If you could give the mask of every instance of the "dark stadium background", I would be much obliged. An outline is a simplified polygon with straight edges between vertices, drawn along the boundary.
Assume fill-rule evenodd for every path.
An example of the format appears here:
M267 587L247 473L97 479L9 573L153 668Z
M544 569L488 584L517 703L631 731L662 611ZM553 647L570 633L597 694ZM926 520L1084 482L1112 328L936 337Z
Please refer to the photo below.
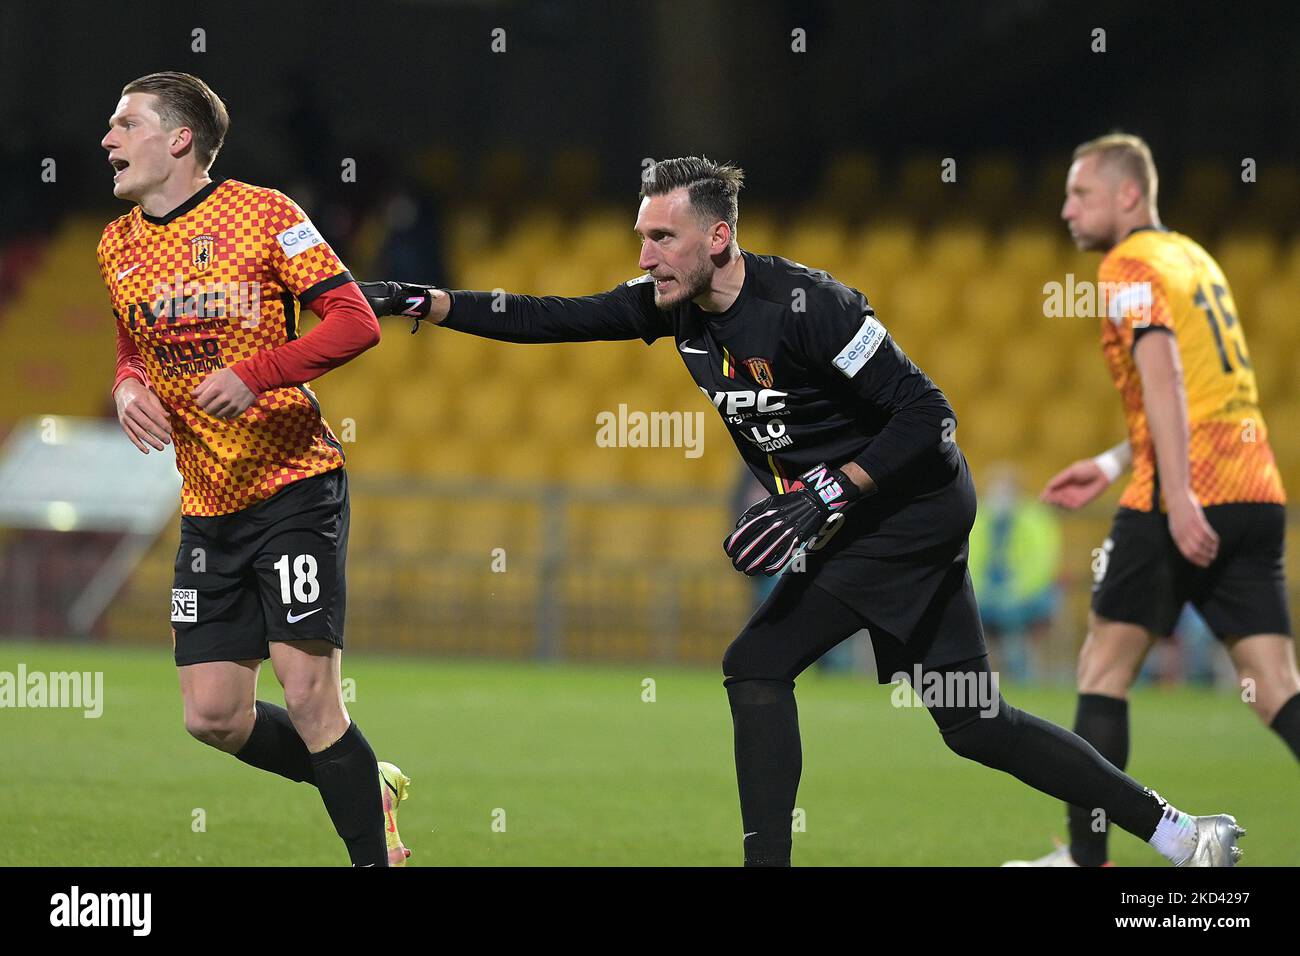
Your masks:
M533 293L578 294L606 289L638 272L632 226L643 161L698 152L744 166L740 245L809 263L864 291L901 345L949 394L980 489L1014 474L1026 502L1054 470L1123 439L1121 408L1101 361L1095 320L1044 317L1043 283L1095 279L1098 256L1075 253L1059 217L1065 171L1075 144L1116 128L1146 136L1159 166L1162 220L1202 242L1225 267L1252 350L1271 438L1289 488L1300 488L1300 57L1300 16L1286 3L1093 2L568 2L4 3L0 26L0 440L53 416L111 416L112 322L94 259L99 229L129 207L115 200L100 141L124 83L157 69L195 72L227 100L233 125L212 174L275 187L298 200L359 279L392 278ZM448 689L466 658L512 659L522 682L549 680L535 661L694 668L710 715L726 720L717 664L758 596L729 566L719 547L745 493L737 457L714 412L665 345L506 346L386 319L380 347L316 383L327 420L356 426L347 450L354 497L347 640L355 666L434 667ZM163 701L173 692L165 606L178 534L171 519L99 619L78 635L66 617L77 590L113 549L113 536L46 529L0 529L0 635L0 669L49 658L83 669L112 668L118 652L158 667L147 682ZM1104 537L1119 487L1079 515L1060 516L1047 576L1061 603L1027 658L997 658L1006 671L1052 690L1057 721L1068 723L1073 660L1083 636L1093 550ZM704 414L705 450L597 448L594 414L619 407ZM1148 677L1161 685L1225 682L1222 654L1193 625L1183 641L1156 654ZM1250 747L1274 747L1243 710L1231 719ZM730 827L734 791L722 765L720 818ZM1171 697L1165 727L1182 727L1192 705ZM840 656L844 669L870 666L859 644ZM956 159L957 182L940 181L943 159ZM492 683L494 671L468 670L464 681ZM170 709L152 719L183 735ZM1105 53L1093 52L1093 29L1105 29ZM805 31L806 52L791 51L794 30ZM505 30L505 53L491 51L496 29ZM56 181L41 181L45 160L55 160ZM1254 160L1255 182L1242 182L1244 159ZM344 160L355 160L355 181L342 181ZM190 50L200 27L207 52ZM490 568L501 548L508 570Z

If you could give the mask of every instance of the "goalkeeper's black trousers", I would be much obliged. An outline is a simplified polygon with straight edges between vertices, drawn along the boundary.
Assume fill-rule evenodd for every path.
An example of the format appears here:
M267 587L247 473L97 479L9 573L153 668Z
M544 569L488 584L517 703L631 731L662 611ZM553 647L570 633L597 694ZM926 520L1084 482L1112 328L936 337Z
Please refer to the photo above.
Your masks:
M856 612L818 585L794 586L783 580L724 654L723 667L732 713L746 865L789 865L792 839L792 819L802 767L802 756L794 689L795 678L827 651L869 624ZM998 693L985 656L922 670L921 686L914 687L948 747L961 756L1008 773L1036 789L1072 805L1095 809L1101 827L1109 821L1147 841L1153 834L1165 805L1159 796L1106 761L1091 745L1071 732L1009 705Z

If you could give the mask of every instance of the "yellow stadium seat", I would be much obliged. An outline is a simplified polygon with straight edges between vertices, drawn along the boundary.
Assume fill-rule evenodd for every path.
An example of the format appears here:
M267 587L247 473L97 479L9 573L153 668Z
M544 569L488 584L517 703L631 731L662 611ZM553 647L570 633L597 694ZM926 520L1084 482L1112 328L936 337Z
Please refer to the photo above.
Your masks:
M1293 436L1300 434L1300 400L1293 395L1289 400L1278 404L1276 408L1265 409L1264 414L1270 437L1270 443L1281 470L1284 485L1294 494L1296 488L1300 486L1300 442L1295 441Z
M900 337L951 333L958 325L955 313L956 291L951 281L946 275L917 270L900 275L889 287L885 301L889 310L881 317L887 328L896 328Z
M458 412L452 421L447 422L445 427L457 434L477 440L495 440L513 435L516 431L522 408L523 390L516 387L516 381L510 376L501 375L484 380L479 388L472 392L462 394L457 404Z
M1251 355L1254 374L1258 388L1260 402L1266 414L1273 407L1275 402L1286 401L1295 390L1293 375L1294 371L1285 360L1282 353L1272 349L1261 349L1258 344L1252 344Z
M624 558L631 560L653 551L664 519L664 505L633 503L611 500L598 502L572 502L567 509L567 544L575 558L601 560Z
M420 445L413 443L409 437L390 430L372 430L368 428L359 430L355 441L344 445L348 469L358 474L370 476L418 474L421 468Z
M938 228L926 242L922 265L927 271L942 272L954 277L969 277L988 266L989 238L983 229L973 224L955 224Z
M780 228L771 213L761 207L746 207L741 211L737 224L737 239L742 248L758 254L769 255L781 255ZM629 277L635 274L630 272Z
M987 337L974 332L956 331L943 337L928 358L925 370L949 399L955 408L960 422L966 421L968 404L977 400L988 390L995 369L995 355L988 345Z
M604 280L605 267L597 261L567 256L561 259L533 263L533 277L530 281L530 285L539 295L575 297L607 291Z
M1241 316L1252 354L1261 358L1290 354L1300 345L1300 275L1270 281L1258 290L1252 312Z
M1121 424L1118 430L1113 426L1120 417L1118 402L1103 405L1091 400L1084 394L1045 395L1038 407L1038 426L1033 436L1038 452L1056 462L1055 469L1059 470L1075 460L1094 455L1120 441L1124 434Z
M1017 397L1001 394L990 394L975 397L958 410L956 440L974 466L982 469L1004 460L1017 460L1025 456L1032 443L1031 422L1027 405Z
M500 343L480 336L452 331L425 328L414 336L406 336L413 355L414 367L423 379L432 380L435 385L452 389L479 382L490 373L499 357Z
M443 437L435 435L420 441L406 437L400 439L408 466L405 473L454 484L457 481L481 477L500 478L494 464L495 443L490 440L461 435L450 431Z
M721 542L733 529L739 513L733 514L730 508L715 504L707 504L668 509L665 513L662 528L661 546L666 559L708 561L716 559L726 560L722 555Z
M638 375L638 366L643 363L647 353L645 344L640 339L628 341L577 343L557 347L563 351L563 357L559 365L561 380L584 384L590 389L593 395L600 395L608 385L617 386Z
M1209 250L1216 258L1231 286L1239 309L1253 301L1255 290L1275 274L1277 259L1277 249L1273 238L1265 233L1238 233L1225 236Z
M1050 335L1041 330L1036 333L1026 331L1007 339L997 353L1003 386L1013 394L1021 396L1028 404L1035 405L1041 401L1049 401L1060 388L1065 357Z
M490 292L499 289L509 293L538 294L532 284L535 278L532 256L497 249L482 254L460 266L458 274L458 284L465 289Z
M870 225L849 240L849 254L854 260L854 268L864 277L860 280L868 284L867 292L878 279L888 281L898 274L916 269L920 246L916 229L910 222L894 221L882 221Z
M512 387L520 391L527 391L536 385L546 385L557 378L562 355L554 345L545 343L522 343L496 342L490 355L489 370L490 375L514 383Z
M967 279L958 294L955 319L973 331L980 333L991 343L1010 337L1018 331L1034 327L1041 316L1041 309L1033 308L1037 303L1031 300L1020 274L999 270L979 273Z
M540 440L563 447L573 443L594 444L597 428L596 413L603 409L593 396L588 383L571 379L552 383L528 396L520 409L521 419L527 422L531 433Z
M450 550L451 539L449 533L450 522L464 503L445 497L424 497L411 495L394 497L382 496L371 496L366 499L362 509L370 526L366 533L370 542L380 549L412 557L426 556L440 550Z
M782 255L786 258L799 262L813 269L825 270L838 277L847 267L848 232L843 223L822 215L802 217L787 230L782 242Z
M637 450L618 447L600 447L592 440L575 442L565 446L565 453L558 458L559 481L570 483L578 487L590 489L604 489L626 483L631 468L629 456Z
M518 502L494 496L481 498L466 496L456 499L447 516L444 529L438 537L430 536L430 547L462 553L481 555L484 570L488 569L494 548L504 549L508 558L510 552L535 553L541 541L541 506L525 502Z
M1023 274L1028 282L1039 284L1051 280L1063 281L1064 233L1041 228L1023 228L1010 231L1004 238L1000 248L995 254L996 261L1003 268L1009 271Z
M634 232L635 217L628 209L609 207L589 214L573 229L565 256L592 264L600 276L596 286L588 291L609 288L613 283L604 283L604 274L613 267L627 273L620 281L635 275L640 243Z

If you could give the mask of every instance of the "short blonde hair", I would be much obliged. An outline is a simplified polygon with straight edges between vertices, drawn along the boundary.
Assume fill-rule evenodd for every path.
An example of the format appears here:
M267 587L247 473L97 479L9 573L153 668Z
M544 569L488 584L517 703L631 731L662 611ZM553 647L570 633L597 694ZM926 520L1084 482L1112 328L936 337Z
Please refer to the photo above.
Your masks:
M1143 195L1153 207L1157 204L1158 176L1150 148L1142 138L1131 134L1116 132L1095 138L1078 146L1074 152L1073 159L1077 160L1089 155L1099 154L1099 163L1104 163L1116 168L1137 183Z

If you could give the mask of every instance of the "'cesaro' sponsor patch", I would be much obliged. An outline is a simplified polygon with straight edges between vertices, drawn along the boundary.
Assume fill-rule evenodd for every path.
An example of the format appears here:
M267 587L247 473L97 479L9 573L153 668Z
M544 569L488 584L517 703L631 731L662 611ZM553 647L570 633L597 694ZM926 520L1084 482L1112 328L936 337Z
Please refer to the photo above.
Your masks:
M882 324L873 316L867 315L864 322L849 342L833 359L834 365L847 377L853 377L875 353L886 336L886 331Z

